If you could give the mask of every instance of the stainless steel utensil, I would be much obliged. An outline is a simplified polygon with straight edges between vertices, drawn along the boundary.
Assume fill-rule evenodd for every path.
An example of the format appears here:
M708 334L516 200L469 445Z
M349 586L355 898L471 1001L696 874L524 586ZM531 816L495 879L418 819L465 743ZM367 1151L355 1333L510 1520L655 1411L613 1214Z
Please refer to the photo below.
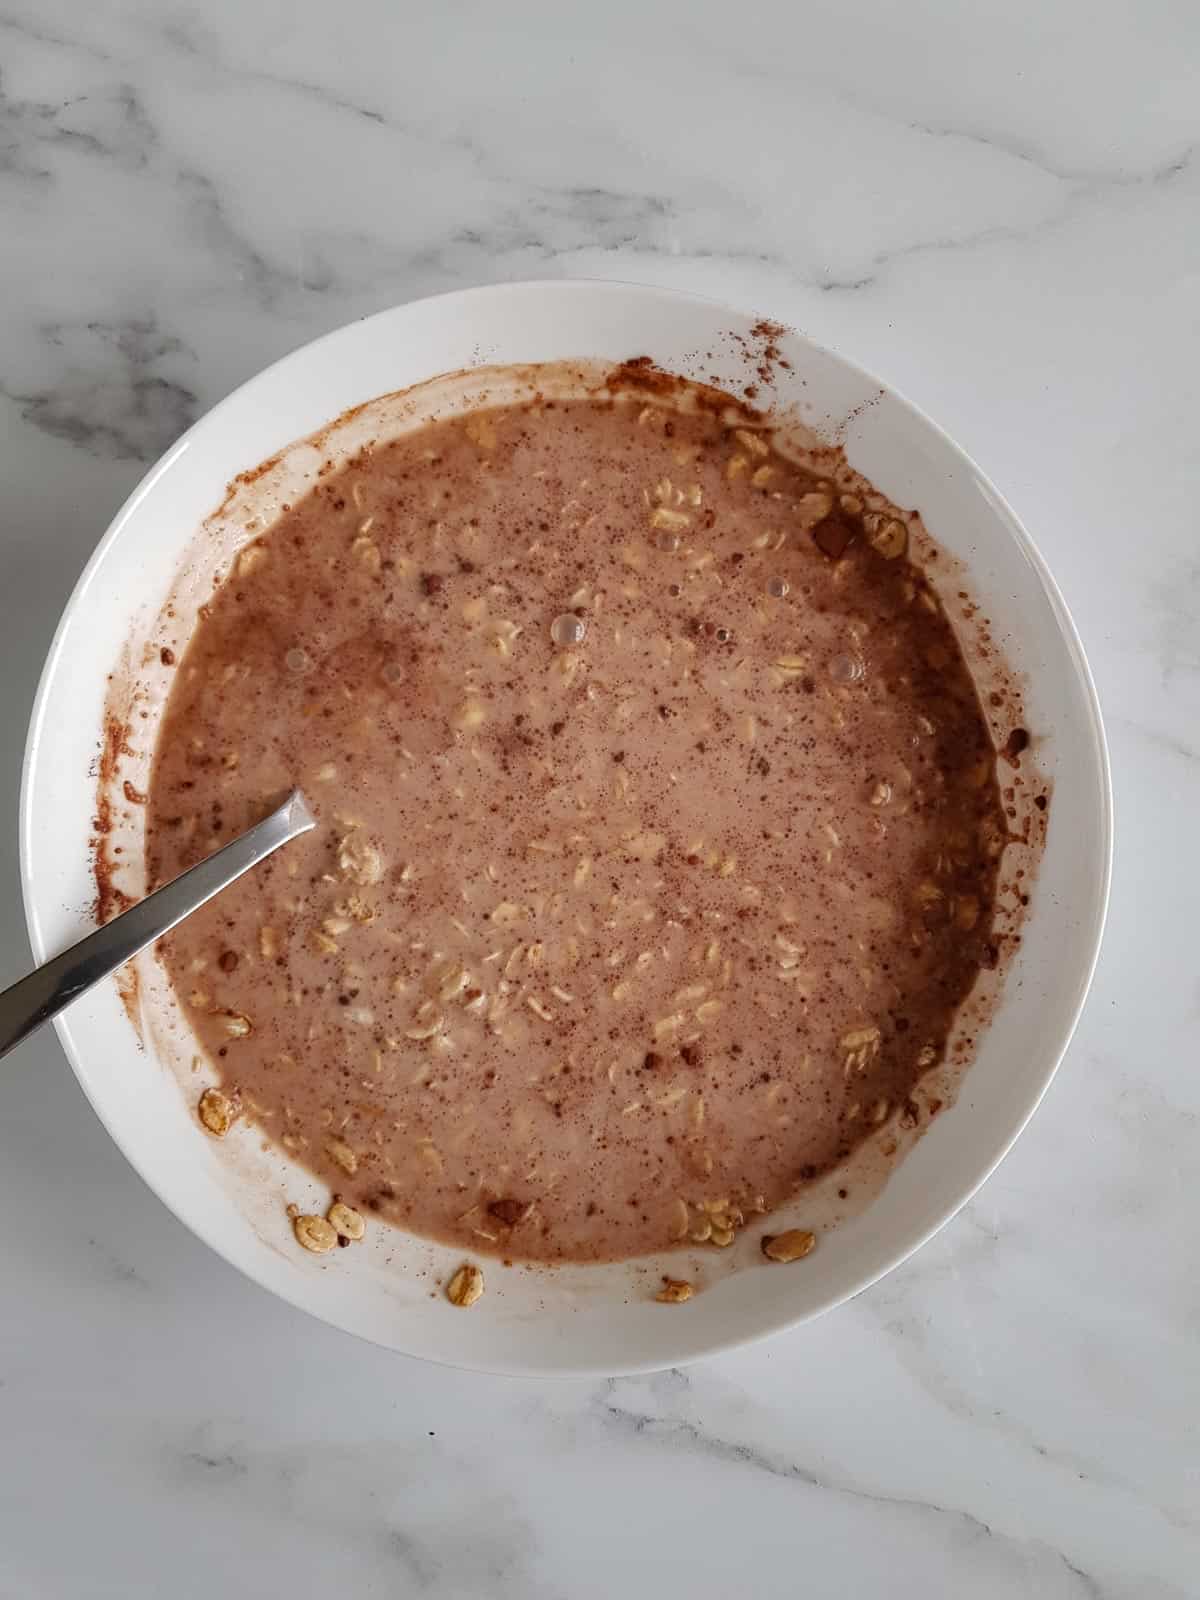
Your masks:
M217 851L0 993L0 1057L87 990L167 932L279 847L317 825L297 789L277 810Z

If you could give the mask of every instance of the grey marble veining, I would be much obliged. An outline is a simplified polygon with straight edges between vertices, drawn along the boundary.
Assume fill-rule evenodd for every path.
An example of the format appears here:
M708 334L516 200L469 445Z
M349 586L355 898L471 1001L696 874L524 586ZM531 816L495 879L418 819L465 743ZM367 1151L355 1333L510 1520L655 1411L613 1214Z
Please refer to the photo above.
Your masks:
M63 601L106 522L145 469L198 415L266 363L338 324L414 295L517 276L595 274L672 284L768 311L881 372L959 437L1011 499L1046 553L1081 625L1106 706L1118 788L1119 844L1110 930L1089 1009L1053 1091L1003 1167L953 1224L886 1281L818 1324L717 1361L641 1379L545 1385L455 1375L390 1357L302 1319L214 1259L142 1188L91 1114L52 1038L30 1041L0 1080L0 1598L10 1600L322 1593L546 1600L632 1596L1035 1596L1045 1600L1177 1600L1200 1593L1200 1273L1200 1002L1195 929L1200 893L1200 560L1197 556L1200 180L1200 17L1169 2L890 6L859 0L732 9L709 0L411 8L354 0L339 13L253 0L231 7L137 0L0 0L0 661L6 851L0 857L0 978L26 963L15 860L18 757L39 666Z

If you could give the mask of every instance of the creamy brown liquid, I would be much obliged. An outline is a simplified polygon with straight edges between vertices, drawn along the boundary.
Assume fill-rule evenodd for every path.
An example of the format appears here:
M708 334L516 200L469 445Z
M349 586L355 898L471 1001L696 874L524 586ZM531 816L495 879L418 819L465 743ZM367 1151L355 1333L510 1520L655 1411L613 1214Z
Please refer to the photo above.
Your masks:
M155 763L147 827L150 877L159 882L198 860L300 784L321 822L165 940L163 958L196 1033L252 1119L353 1204L420 1233L517 1258L624 1258L732 1228L792 1196L892 1118L913 1116L912 1088L936 1060L981 965L995 964L990 932L997 862L1006 834L987 728L955 637L929 588L905 556L906 523L878 497L841 499L816 458L804 467L778 457L767 433L728 428L716 412L595 399L493 411L429 425L331 475L247 550L209 604L178 670Z

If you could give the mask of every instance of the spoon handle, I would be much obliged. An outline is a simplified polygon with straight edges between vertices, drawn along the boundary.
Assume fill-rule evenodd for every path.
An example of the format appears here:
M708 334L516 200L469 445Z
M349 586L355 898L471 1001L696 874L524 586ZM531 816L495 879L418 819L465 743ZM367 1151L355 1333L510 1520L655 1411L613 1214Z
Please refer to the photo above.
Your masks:
M166 933L280 846L317 825L297 789L276 811L218 850L0 993L0 1056L4 1055L23 1039L77 997Z

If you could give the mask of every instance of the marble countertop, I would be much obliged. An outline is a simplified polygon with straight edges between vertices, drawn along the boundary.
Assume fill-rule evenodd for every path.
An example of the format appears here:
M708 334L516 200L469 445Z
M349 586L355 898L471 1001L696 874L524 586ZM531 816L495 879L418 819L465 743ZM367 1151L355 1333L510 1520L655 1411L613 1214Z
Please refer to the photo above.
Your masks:
M266 362L354 316L447 287L523 276L611 275L695 289L789 321L881 373L951 430L1009 497L1041 545L1073 608L1099 680L1115 765L1119 834L1112 916L1098 978L1073 1048L1034 1123L977 1199L907 1266L824 1321L733 1356L644 1379L542 1385L436 1371L358 1344L269 1299L195 1241L140 1184L92 1115L52 1035L29 1042L0 1072L0 1598L16 1600L317 1594L456 1597L771 1596L1173 1597L1200 1594L1200 1071L1196 819L1200 812L1200 453L1200 12L1165 0L758 4L393 4L200 6L193 0L0 0L0 458L3 823L0 978L27 963L15 854L19 754L38 671L61 606L103 527L149 463L195 417Z

